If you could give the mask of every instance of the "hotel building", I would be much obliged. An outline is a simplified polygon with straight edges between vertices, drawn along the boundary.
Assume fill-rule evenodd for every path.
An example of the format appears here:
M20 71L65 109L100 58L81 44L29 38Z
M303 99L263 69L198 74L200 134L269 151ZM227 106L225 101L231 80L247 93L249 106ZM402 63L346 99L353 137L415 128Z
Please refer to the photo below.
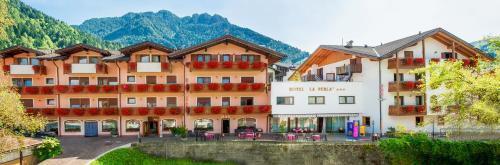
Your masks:
M206 130L212 132L234 133L238 127L256 127L264 132L268 132L269 116L271 112L270 99L270 90L267 67L280 60L286 55L231 36L223 36L189 48L175 51L155 43L145 42L125 47L117 51L109 51L82 44L75 45L56 50L35 50L19 46L4 49L0 52L2 69L7 72L20 93L22 101L28 113L38 113L48 118L47 130L56 131L60 135L72 135L99 136L114 133L120 135L164 135L173 127L184 126L189 130Z

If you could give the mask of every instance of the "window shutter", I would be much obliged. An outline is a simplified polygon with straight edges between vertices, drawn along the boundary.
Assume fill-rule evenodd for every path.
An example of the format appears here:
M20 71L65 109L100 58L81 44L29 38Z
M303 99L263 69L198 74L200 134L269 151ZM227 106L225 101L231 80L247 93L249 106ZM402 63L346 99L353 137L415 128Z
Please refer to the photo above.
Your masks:
M78 58L77 56L73 56L73 63L79 63Z
M261 55L256 55L254 56L255 60L253 61L259 61L260 63L260 59Z
M139 55L135 55L135 59L136 61L134 62L140 62L140 56Z
M235 62L240 62L241 60L241 55L235 55Z

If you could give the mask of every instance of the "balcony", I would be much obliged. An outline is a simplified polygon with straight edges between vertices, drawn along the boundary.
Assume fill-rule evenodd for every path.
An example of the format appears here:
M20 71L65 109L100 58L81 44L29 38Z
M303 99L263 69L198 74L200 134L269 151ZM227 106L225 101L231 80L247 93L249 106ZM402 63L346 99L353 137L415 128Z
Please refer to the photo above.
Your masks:
M266 87L267 86L263 83L215 83L201 84L195 83L197 84L189 84L189 91L192 92L260 92L265 91Z
M65 64L63 65L64 73L67 74L71 74L69 73L76 74L93 74L98 73L103 74L107 74L107 65L105 64Z
M251 106L228 106L224 107L220 106L200 106L190 107L188 113L191 115L215 115L219 114L230 115L253 114L267 114L271 112L271 105L253 105Z
M42 65L5 65L3 69L5 70L3 71L10 71L10 74L15 75L29 75L40 74L45 75L46 73L46 67Z
M171 108L163 107L156 107L152 108L144 107L121 107L123 108L111 107L104 108L99 108L27 108L25 112L31 114L39 114L47 116L93 116L102 115L109 116L116 115L131 116L135 115L148 116L156 116L175 115L179 115L184 113L183 109L179 107L169 107Z
M88 85L84 86L80 85L67 85L45 86L30 86L22 87L18 90L20 94L35 95L41 94L44 95L52 94L56 94L85 93L116 93L123 92L121 93L140 92L183 92L184 90L183 86L179 84L123 84L119 85Z
M151 62L153 63L132 62L129 62L128 68L128 72L130 73L134 72L141 73L155 73L171 71L170 64L166 62L160 62L162 63L156 62L157 63Z
M421 89L418 87L420 84L420 82L418 80L417 82L413 81L402 81L398 84L397 82L389 82L389 86L388 91L391 92L397 92L399 86L399 90L400 92L407 91L417 91Z
M425 60L422 58L402 58L400 59L399 60L399 69L413 69L417 68L424 67L425 63ZM388 64L388 69L396 69L397 60L394 57L393 59L389 59Z
M204 62L194 61L190 63L189 62L189 66L191 71L195 70L214 71L230 70L233 71L262 71L267 68L267 64L262 62L254 62L252 63L243 61L237 62L228 61L224 62L214 61Z
M357 63L355 64L351 64L338 67L336 67L336 73L339 75L347 75L353 73L362 73L362 67L361 63Z
M424 105L404 105L398 106L394 105L390 105L389 108L389 115L392 116L403 116L422 115L426 115L427 113L426 109Z
M174 93L175 92L183 92L184 90L183 85L179 84L121 84L120 87L120 92L126 93L129 92L170 92Z

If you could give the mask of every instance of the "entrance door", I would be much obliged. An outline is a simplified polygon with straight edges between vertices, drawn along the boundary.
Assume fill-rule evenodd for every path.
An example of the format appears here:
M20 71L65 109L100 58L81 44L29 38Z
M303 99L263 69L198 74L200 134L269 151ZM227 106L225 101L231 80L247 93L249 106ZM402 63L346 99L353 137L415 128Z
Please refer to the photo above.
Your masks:
M85 124L85 134L84 132L85 137L97 137L98 135L98 125L97 121L86 121Z
M222 133L230 133L230 120L228 119L223 119L222 122Z
M149 136L150 133L149 124L146 120L145 122L144 120L143 125L144 136Z
M156 121L149 121L149 134L153 134L158 135L158 122Z
M320 134L323 130L323 122L324 118L323 117L319 117L317 121L318 122L317 126L318 124L318 129L317 129L319 133L320 131Z

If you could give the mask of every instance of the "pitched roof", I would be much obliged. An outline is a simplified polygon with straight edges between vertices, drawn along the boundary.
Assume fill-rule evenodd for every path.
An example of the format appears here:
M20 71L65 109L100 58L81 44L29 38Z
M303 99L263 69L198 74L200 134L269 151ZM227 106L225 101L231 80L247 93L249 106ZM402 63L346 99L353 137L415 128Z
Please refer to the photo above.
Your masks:
M14 55L22 53L35 53L37 57L38 56L46 54L44 52L29 48L23 46L17 45L18 46L14 46L7 48L6 48L0 51L0 56L3 58L14 56Z
M104 56L108 56L112 54L109 51L94 47L89 45L83 44L77 44L64 48L56 50L55 51L56 54L59 54L66 57L70 54L82 51L85 51L89 50L97 52L103 55Z
M222 43L227 42L249 49L267 56L269 56L270 62L271 63L278 61L282 58L286 57L286 55L262 46L257 45L253 43L240 39L230 35L226 35L221 37L213 39L203 43L187 48L177 51L173 52L170 56L176 58L174 57L179 57L184 56L197 51Z
M143 42L128 46L120 49L120 52L126 55L130 55L131 53L146 49L153 48L164 52L171 53L172 51L172 50L160 44L149 41L144 41L146 42Z
M110 51L111 55L109 56L103 57L102 60L105 61L129 61L130 57L131 56L124 55L122 52L118 51Z

